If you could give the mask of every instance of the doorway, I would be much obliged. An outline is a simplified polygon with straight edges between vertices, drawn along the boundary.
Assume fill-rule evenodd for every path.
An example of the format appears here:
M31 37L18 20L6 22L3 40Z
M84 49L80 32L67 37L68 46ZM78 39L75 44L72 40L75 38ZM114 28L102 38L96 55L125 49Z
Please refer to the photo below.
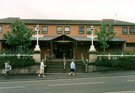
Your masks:
M66 58L72 59L73 57L73 43L69 42L71 43L61 43L55 42L53 45L53 54L54 54L56 58L63 58L65 55L65 59Z

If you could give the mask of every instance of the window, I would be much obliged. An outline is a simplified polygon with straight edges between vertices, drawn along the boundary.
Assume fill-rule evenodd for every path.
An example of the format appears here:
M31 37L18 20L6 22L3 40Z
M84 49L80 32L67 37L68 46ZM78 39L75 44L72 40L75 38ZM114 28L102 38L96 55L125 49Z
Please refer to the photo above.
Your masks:
M87 32L85 33L89 34L93 33L92 32L90 27L87 27L86 31L87 29Z
M122 33L123 35L127 35L127 27L122 27Z
M130 35L134 35L134 27L130 27L129 30Z
M135 47L135 43L126 43L126 47Z
M43 26L42 28L42 32L43 34L47 34L48 32L48 27L47 26Z
M37 34L37 30L36 26L34 27L35 33L36 34ZM39 29L38 34L40 34L40 27L38 27L38 31Z
M113 27L110 27L110 32L113 33L114 31L113 32Z
M64 33L67 34L71 33L70 32L70 28L69 27L65 27Z
M57 27L57 32L58 34L62 34L62 27Z
M84 34L84 27L79 27L79 34Z
M0 26L0 33L2 33L2 26Z

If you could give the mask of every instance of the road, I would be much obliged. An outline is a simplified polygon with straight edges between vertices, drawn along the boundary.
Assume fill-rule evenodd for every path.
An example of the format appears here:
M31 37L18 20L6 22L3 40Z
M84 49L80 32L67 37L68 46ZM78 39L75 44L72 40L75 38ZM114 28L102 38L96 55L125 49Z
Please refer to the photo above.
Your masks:
M0 82L0 93L135 93L135 75L124 75L120 76L110 76L86 78L69 79L49 80L43 80L25 81L20 81Z

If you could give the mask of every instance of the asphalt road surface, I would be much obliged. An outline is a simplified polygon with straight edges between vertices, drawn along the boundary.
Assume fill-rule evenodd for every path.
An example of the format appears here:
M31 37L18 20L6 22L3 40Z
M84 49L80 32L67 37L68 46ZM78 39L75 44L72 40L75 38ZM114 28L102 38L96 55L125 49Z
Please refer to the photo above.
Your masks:
M0 93L135 93L135 75L123 75L121 76L109 76L101 77L83 78L71 79L47 80L43 80L25 81L20 81L0 82Z

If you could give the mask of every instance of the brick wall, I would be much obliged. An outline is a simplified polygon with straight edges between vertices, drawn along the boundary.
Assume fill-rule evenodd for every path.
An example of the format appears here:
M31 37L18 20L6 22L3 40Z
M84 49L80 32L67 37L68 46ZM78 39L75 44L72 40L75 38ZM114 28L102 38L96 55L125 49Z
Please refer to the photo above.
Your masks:
M57 36L64 34L64 27L68 26L69 28L70 26L70 34L66 34L68 35L75 36L87 36L86 31L86 27L90 25L40 25L40 34L44 35ZM116 36L118 36L123 39L126 40L126 43L135 43L135 35L130 35L129 32L129 27L135 27L135 26L113 26L114 32L116 32ZM0 33L0 38L2 38L4 33L7 33L5 32L10 31L10 29L8 25L10 24L1 24L2 28L2 33ZM126 35L122 35L122 27L127 27L128 29L128 34ZM48 28L48 33L47 34L43 34L42 31L42 26L47 26ZM63 30L62 28L62 34L57 34L57 26L62 26ZM79 34L79 27L84 27L84 34ZM35 25L27 25L27 27L32 28L34 30ZM97 29L98 31L100 26L94 26L94 30L96 30ZM134 46L132 49L130 46L130 49L129 48L126 50L133 50L134 50ZM1 48L1 43L0 46Z

